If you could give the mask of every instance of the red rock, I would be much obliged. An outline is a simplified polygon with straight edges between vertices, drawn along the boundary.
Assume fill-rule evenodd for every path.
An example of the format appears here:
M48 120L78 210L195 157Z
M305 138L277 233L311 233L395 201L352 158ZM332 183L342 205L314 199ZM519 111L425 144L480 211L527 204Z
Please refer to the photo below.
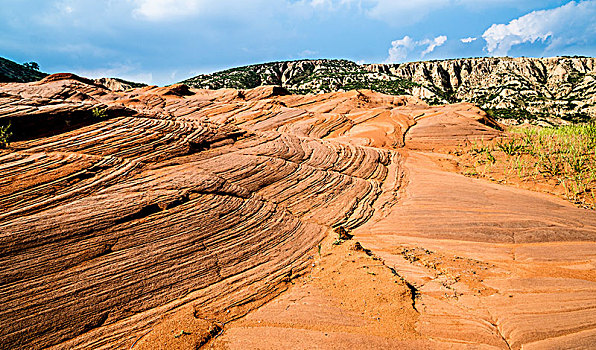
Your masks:
M0 124L10 120L19 136L0 156L0 348L128 348L154 346L193 348L203 345L224 329L222 340L233 349L256 345L258 339L265 347L320 345L331 349L336 344L364 348L364 343L387 347L450 347L465 343L475 347L534 347L589 344L596 321L592 315L596 278L592 274L596 216L552 197L465 178L439 169L432 162L434 148L452 146L463 139L499 136L498 124L471 105L429 106L414 97L390 96L365 90L306 96L287 95L285 91L267 86L249 90L195 90L179 85L166 88L146 87L116 93L73 75L51 76L38 83L0 85ZM346 248L345 254L360 254L356 260L369 268L374 275L363 272L362 266L351 265L349 258L328 265L340 264L350 271L345 281L371 278L365 288L345 283L340 274L322 274L330 284L305 283L303 292L291 286L292 279L308 272L317 258L317 247L330 227L344 227L372 256ZM374 330L376 325L353 310L362 300L376 300L362 311L400 321L416 314L415 327L402 327L395 339L389 339L389 329ZM279 311L294 307L283 325L268 324L268 328L230 322L248 313L247 320L269 320ZM257 313L250 313L287 289L291 291ZM316 312L322 312L317 328L303 329ZM320 293L297 305L289 296ZM384 287L374 296L372 278L381 278ZM90 117L97 107L108 112L107 118ZM342 298L351 298L351 311L342 308ZM359 323L375 334L355 330ZM418 299L412 300L412 288L418 288ZM396 278L390 267L410 284Z
M73 80L81 82L87 84L91 85L95 85L94 81L71 73L56 73L48 76L42 79L39 83L43 84L46 83L55 81L66 80Z

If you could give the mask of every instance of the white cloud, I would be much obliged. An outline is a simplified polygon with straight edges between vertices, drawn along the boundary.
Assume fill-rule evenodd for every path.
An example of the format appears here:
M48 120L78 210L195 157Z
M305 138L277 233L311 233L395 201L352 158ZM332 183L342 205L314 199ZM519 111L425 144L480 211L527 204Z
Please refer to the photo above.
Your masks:
M392 41L392 46L389 50L389 55L385 62L389 63L395 63L404 61L413 51L419 51L422 47L426 47L420 54L420 58L434 51L438 47L444 44L447 40L447 36L442 35L432 39L425 39L418 41L413 40L411 37L407 36L398 40Z
M298 1L286 0L254 0L248 1L226 0L211 1L209 0L127 0L134 4L133 12L133 16L137 18L153 21L167 21L181 18L199 16L207 16L215 14L221 14L228 18L261 15L269 11L291 13L297 14L304 13L310 13L318 11L334 11L344 8L351 9L353 4L360 6L362 0L302 0Z
M74 8L74 3L73 5L70 1L62 0L54 3L54 7L58 10L58 12L65 15L69 15L73 13L75 9Z
M174 17L182 17L191 16L197 14L204 2L203 0L135 0L137 7L132 11L134 16L151 20L156 20L171 19Z
M351 8L352 4L356 4L360 9L362 0L301 0L300 3L309 5L315 7L319 7L323 6L330 9L337 9L343 7ZM279 2L279 0L274 0L271 2Z
M404 26L416 23L422 19L431 12L450 4L450 0L375 0L374 5L367 10L366 13L369 17L387 22L392 25L399 26Z
M313 56L319 53L317 52L319 51L315 51L306 49L307 50L304 50L298 54L301 57L306 57Z
M335 8L338 6L348 5L352 2L350 0L346 1L326 0L312 0L308 1L304 1L302 2L306 4L315 7L325 7L331 9Z
M409 52L415 47L415 42L408 36L406 36L402 39L396 40L391 42L392 47L389 50L389 55L386 61L389 63L394 63L402 61L407 57Z
M477 38L475 37L469 37L467 38L463 38L459 40L463 43L470 43L477 40Z
M525 43L545 42L550 39L550 44L546 50L563 47L574 44L578 44L595 41L596 25L594 20L596 16L596 1L590 0L589 1L577 2L573 1L560 7L548 10L534 11L511 21L507 24L494 24L483 33L482 37L487 42L486 49L491 56L506 56L513 46Z
M428 45L428 47L423 51L421 55L422 57L434 51L435 48L440 46L444 44L447 40L446 36L442 35L437 37L432 40L428 39L426 39L420 42L420 44L424 45Z

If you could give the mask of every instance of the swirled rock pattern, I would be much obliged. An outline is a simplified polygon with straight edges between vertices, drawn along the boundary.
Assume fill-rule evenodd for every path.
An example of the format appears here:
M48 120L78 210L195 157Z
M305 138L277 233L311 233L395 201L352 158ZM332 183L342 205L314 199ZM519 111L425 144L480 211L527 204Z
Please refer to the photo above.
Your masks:
M219 334L225 347L241 348L259 343L272 348L284 342L275 337L300 337L333 348L322 334L344 339L341 346L452 347L464 344L485 348L556 347L567 342L578 347L593 343L596 321L592 315L596 279L593 274L596 216L549 197L464 178L437 167L433 148L452 147L463 140L499 136L498 124L470 103L432 107L413 97L385 95L365 90L301 96L292 95L280 87L265 86L249 90L196 90L180 85L112 91L99 83L69 74L58 74L28 84L0 84L0 126L11 122L14 138L8 149L0 150L0 349L70 348L198 348ZM353 298L349 314L332 305L333 293L351 299L349 288L358 288L358 278L339 279L322 271L321 276L333 282L297 292L291 281L309 271L319 243L332 227L350 230L374 258L366 293L375 293L375 278L383 278L386 294L376 293L381 306L356 313L360 301ZM389 312L388 325L418 314L398 342L365 317L384 318ZM359 263L371 264L365 254L345 252L347 261L330 261L348 274L360 271ZM251 327L236 328L234 321L288 289L290 295L262 308ZM258 324L290 306L297 308L290 324L269 324L264 337ZM303 329L315 303L321 313L331 312L316 329ZM328 331L325 320L343 325L342 332ZM398 295L403 312L392 309L391 295ZM295 305L294 294L311 301ZM356 332L362 324L371 333Z
M301 273L309 260L305 253L318 243L330 226L357 227L373 215L373 207L394 157L389 151L323 140L312 130L294 134L278 131L293 114L303 115L315 113L284 106L287 102L270 99L285 92L272 87L243 92L229 90L217 92L191 91L182 85L166 88L149 87L118 94L83 78L67 74L51 76L38 83L2 85L1 97L2 121L10 120L17 141L1 153L0 228L1 348L39 348L53 346L60 348L107 348L128 346L163 315L189 304L195 305L196 312L216 315L227 311L218 321L236 317L284 287L291 277ZM320 127L326 131L354 123L347 117ZM346 96L337 100L343 105L352 97ZM287 103L302 103L291 98ZM328 119L340 118L337 112Z

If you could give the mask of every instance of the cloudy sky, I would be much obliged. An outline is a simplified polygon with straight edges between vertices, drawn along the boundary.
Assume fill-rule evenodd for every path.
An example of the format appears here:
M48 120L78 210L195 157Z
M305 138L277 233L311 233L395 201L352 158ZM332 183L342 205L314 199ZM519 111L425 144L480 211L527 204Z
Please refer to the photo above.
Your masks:
M517 56L596 55L596 0L571 1L549 0L2 0L0 11L0 56L20 62L37 61L44 72L70 71L89 77L114 76L154 84L169 84L195 75L246 64L305 58L344 58L360 62L400 62L448 58L488 56Z

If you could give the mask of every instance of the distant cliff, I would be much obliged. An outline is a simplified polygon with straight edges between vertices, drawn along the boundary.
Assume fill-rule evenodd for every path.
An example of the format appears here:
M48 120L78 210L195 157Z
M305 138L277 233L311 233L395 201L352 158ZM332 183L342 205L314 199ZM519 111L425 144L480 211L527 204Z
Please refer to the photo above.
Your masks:
M505 117L509 113L524 113L542 116L557 116L569 119L585 119L589 116L596 117L596 59L579 57L556 57L554 58L480 58L408 63L392 65L367 65L367 70L393 75L419 83L429 91L422 91L420 97L450 102L461 101L473 102L486 109L491 109Z
M596 59L583 57L557 57L553 58L476 58L390 64L369 64L361 65L345 60L306 60L260 64L231 69L188 79L182 82L194 87L214 89L223 88L251 88L261 85L280 85L295 93L313 93L357 89L369 89L390 94L411 94L434 104L464 101L474 103L500 118L529 119L543 119L550 120L558 118L577 121L584 121L596 117Z

